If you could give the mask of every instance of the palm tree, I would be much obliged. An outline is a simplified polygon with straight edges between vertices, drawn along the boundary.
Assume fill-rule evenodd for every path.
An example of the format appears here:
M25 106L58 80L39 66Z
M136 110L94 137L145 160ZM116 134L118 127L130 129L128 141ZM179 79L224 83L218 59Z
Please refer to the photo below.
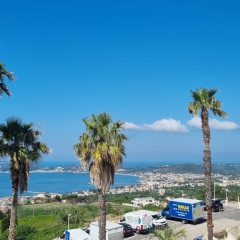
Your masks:
M73 146L74 151L76 152L76 156L80 159L82 167L89 170L90 174L91 182L93 184L97 187L98 191L99 209L99 217L98 221L99 229L99 240L106 240L106 192L109 190L110 186L114 184L114 175L119 166L123 163L123 156L125 156L125 150L124 143L127 139L127 137L119 131L124 128L124 122L121 121L113 122L110 116L106 113L101 113L98 115L91 114L90 118L84 118L83 121L86 128L86 132L81 135L78 143Z
M0 63L0 98L2 95L2 93L6 93L9 96L11 96L11 93L7 86L4 82L5 77L7 77L9 81L14 81L15 77L13 73L8 71L7 70L3 63L1 61Z
M208 239L213 240L213 230L212 209L212 204L211 200L212 196L211 187L211 162L210 139L209 115L208 109L212 111L214 115L217 115L221 117L226 117L227 113L222 110L221 106L221 102L214 97L214 96L218 89L212 89L208 90L205 88L201 88L196 90L196 92L190 91L194 102L190 102L188 108L189 113L194 115L198 115L199 108L201 110L201 114L202 130L204 142L205 144L203 162L204 160L205 182L205 198L207 210L207 217Z
M181 238L184 239L186 239L186 231L185 229L181 229L177 230L172 228L173 227L166 227L161 230L156 230L155 228L154 232L153 232L156 237L160 240L177 240Z
M31 122L27 124L22 123L21 119L12 117L7 119L5 124L0 124L0 157L10 157L10 177L11 175L13 193L12 198L12 205L10 221L9 232L9 240L15 240L16 236L16 220L17 212L18 194L18 190L20 190L20 194L27 191L28 185L28 181L30 165L33 162L38 162L42 158L43 154L47 154L51 151L49 147L43 143L39 142L38 140L41 133L40 131L34 129L34 124Z

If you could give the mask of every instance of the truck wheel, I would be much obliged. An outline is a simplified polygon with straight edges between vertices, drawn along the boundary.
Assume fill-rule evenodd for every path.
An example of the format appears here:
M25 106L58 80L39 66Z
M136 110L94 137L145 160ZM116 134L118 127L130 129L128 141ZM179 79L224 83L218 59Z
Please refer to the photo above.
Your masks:
M188 222L186 220L182 220L182 223L185 224Z

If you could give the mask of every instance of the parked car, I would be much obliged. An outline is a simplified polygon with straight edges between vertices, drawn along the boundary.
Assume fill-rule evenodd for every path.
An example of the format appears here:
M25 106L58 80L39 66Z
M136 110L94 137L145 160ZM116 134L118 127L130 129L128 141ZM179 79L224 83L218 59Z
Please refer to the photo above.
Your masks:
M224 199L223 198L219 198L217 199L212 199L212 211L215 212L223 211L223 205L222 203ZM204 206L205 204L204 208L205 212L207 210L206 208L206 204L204 201Z
M88 226L89 227L82 228L82 230L89 234L90 234L90 227Z
M133 231L133 230L130 224L124 223L118 223L123 226L123 233L124 237L128 236L132 236L134 234Z
M193 239L194 240L202 240L202 239L204 235L200 235L202 236L199 236Z

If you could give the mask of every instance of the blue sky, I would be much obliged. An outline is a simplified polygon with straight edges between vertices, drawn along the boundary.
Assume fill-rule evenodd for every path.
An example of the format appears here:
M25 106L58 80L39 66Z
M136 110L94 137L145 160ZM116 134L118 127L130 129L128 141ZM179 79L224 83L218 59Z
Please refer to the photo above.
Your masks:
M154 161L161 163L180 162L202 162L204 144L198 118L193 118L187 111L188 104L191 100L190 90L202 87L220 89L216 96L223 104L223 108L230 116L225 119L217 118L210 114L212 161L217 162L238 162L240 155L239 139L240 133L239 91L240 67L240 17L239 13L240 1L130 1L81 1L75 0L9 1L3 0L1 4L0 59L8 69L17 75L16 82L8 84L13 96L9 99L5 94L0 100L1 111L0 122L4 123L8 116L18 116L25 122L34 122L44 133L41 140L49 145L54 152L43 161L62 161L77 162L72 148L85 128L81 120L85 117L105 111L111 115L115 121L120 119L126 122L125 134L131 139L126 145L127 157L126 162L135 161L141 162Z

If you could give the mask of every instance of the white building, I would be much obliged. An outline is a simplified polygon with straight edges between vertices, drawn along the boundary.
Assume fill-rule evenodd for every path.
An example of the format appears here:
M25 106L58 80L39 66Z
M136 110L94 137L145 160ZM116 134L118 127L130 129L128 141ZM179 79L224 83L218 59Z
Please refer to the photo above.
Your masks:
M135 199L131 201L134 206L142 206L140 205L144 206L150 204L156 204L154 205L158 206L160 202L159 201L154 199L155 198L149 197L145 197L143 198L135 198Z
M166 189L159 189L158 192L160 195L164 195L166 191L164 190Z
M44 193L39 193L35 196L38 198L50 198L50 194Z

